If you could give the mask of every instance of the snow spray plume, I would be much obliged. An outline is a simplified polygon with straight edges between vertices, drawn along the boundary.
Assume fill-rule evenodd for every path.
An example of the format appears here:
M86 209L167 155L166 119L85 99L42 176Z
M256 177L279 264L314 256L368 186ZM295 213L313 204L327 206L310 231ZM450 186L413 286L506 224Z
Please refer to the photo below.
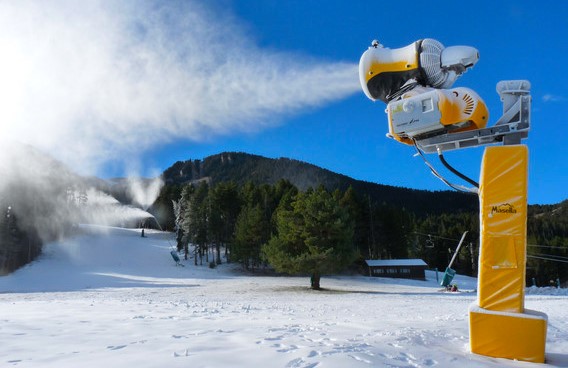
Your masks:
M91 187L98 184L90 181L73 173L63 164L50 158L43 153L29 146L7 141L0 141L1 145L4 149L0 151L0 170L2 177L0 184L0 232L9 227L11 231L16 228L23 234L14 243L22 242L24 237L28 235L39 239L43 242L50 241L64 235L71 230L73 224L84 223L113 226L138 227L154 217L144 210L120 204L115 198ZM143 190L142 204L152 200L155 191L159 191L159 185L150 180L150 185ZM0 254L5 248L7 238L0 233ZM12 223L8 224L6 216L9 210Z
M153 216L144 210L122 204L113 197L91 188L87 191L88 202L84 205L82 213L85 223L109 226L128 227L141 227L150 226L155 227L155 220Z
M78 177L65 168L61 163L47 158L40 152L28 146L4 141L0 141L2 149L0 153L0 171L2 179L0 181L0 230L6 230L14 236L0 236L0 250L12 249L12 253L17 251L17 244L30 242L39 245L38 240L47 241L57 237L68 228L74 215L71 209L67 204L67 193L77 181Z
M69 204L76 201L79 178L61 164L43 160L42 152L47 152L81 174L95 174L102 163L136 160L147 149L179 139L198 141L237 131L254 131L278 122L279 116L323 105L347 96L359 90L357 65L349 63L326 63L297 55L262 50L252 43L237 20L224 10L207 8L197 2L118 2L88 1L78 6L75 1L57 0L49 3L27 0L0 3L0 137L5 141L24 142L40 151L20 150L0 141L0 210L12 209L20 227L35 229L46 240L58 235L69 223L80 221L85 215ZM148 206L158 186L145 187L138 203L143 207Z
M278 123L282 116L329 103L359 91L357 65L353 63L330 63L295 54L260 49L246 33L242 24L225 10L192 1L177 2L91 1L78 3L66 0L50 2L21 0L0 3L0 104L0 132L4 137L30 144L52 154L81 174L95 174L102 164L122 158L132 160L148 149L179 139L198 141L238 131L255 131Z
M161 177L157 177L153 179L143 179L139 177L129 176L128 181L128 192L134 203L140 206L145 212L154 203L160 193L161 188L163 187L164 183Z

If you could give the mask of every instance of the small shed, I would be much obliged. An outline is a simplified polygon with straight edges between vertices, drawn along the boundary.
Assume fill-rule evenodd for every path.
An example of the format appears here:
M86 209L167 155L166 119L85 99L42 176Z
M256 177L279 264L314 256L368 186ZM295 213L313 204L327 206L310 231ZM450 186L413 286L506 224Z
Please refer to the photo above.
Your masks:
M389 260L367 260L365 261L369 269L369 276L382 277L403 278L425 280L425 271L428 265L421 259L391 259Z

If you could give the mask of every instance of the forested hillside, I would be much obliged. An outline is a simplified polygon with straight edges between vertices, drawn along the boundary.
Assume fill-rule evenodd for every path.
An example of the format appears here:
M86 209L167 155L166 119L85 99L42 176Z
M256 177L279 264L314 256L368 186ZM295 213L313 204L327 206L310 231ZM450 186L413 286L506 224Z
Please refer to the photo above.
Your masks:
M529 206L528 225L528 242L527 251L528 255L527 270L528 284L532 286L533 276L538 284L557 284L558 279L567 284L568 280L568 199L558 204L542 206L538 205Z
M241 186L247 182L258 184L275 184L281 179L289 181L301 191L322 185L327 189L344 191L351 187L360 195L370 197L371 201L381 205L387 205L403 208L416 214L423 215L435 213L462 212L478 211L478 200L476 196L448 190L435 192L383 185L358 180L320 168L311 164L286 158L272 159L244 153L229 152L210 156L202 160L191 160L177 162L163 173L165 185L177 185L204 179L209 181L213 185L220 182L231 181Z
M202 242L204 248L225 245L246 268L262 267L261 247L278 233L277 223L278 209L292 202L297 193L323 188L333 198L324 200L346 209L352 229L352 243L358 254L358 263L367 258L397 258L414 257L424 259L431 268L444 269L463 231L468 231L466 242L454 266L460 273L475 275L477 268L479 225L477 196L450 191L433 192L395 187L359 181L303 162L283 158L272 159L241 153L223 153L200 160L177 162L163 173L164 185L157 199L149 210L166 230L175 230L174 202L187 210L198 211L206 227L193 238L186 237L185 241ZM133 201L124 179L106 181L95 178L83 178L74 174L62 164L29 147L17 147L10 151L15 158L4 162L23 162L16 157L24 157L28 167L4 164L5 177L0 188L0 273L7 273L32 260L40 253L42 243L69 234L75 223L83 221L97 221L103 216L122 226L139 226L148 214L133 207ZM529 205L527 283L547 284L568 279L568 200L556 205ZM115 197L102 198L105 204L111 200L117 203L101 206L92 195L103 192ZM95 209L98 216L87 215L85 211ZM134 217L134 221L125 221L124 216ZM116 211L109 217L108 210Z
M300 192L323 186L348 209L354 226L353 243L358 252L360 261L366 258L399 258L414 257L424 259L431 268L445 269L463 232L468 231L465 244L454 266L462 274L476 275L479 244L478 196L451 191L433 192L388 186L360 181L319 168L313 165L290 159L272 159L241 153L223 153L200 160L190 160L176 163L164 172L165 186L151 210L157 216L164 227L174 229L175 223L171 202L179 200L184 190L201 188L200 201L207 201L207 191L228 185L233 189L235 206L241 206L237 213L246 209L247 216L259 216L250 207L262 206L263 222L273 226L261 231L264 243L270 239L270 234L276 232L274 218L280 198L273 198L271 193L282 191L282 186L290 186ZM566 202L558 205L529 206L529 256L536 248L531 245L559 246L554 251L560 256L568 257L568 246ZM550 260L529 257L529 269L526 275L541 285L557 278L564 280L568 277L566 263L559 262L568 259L558 258ZM260 263L260 244L256 244L256 253L246 260L256 266ZM256 202L250 203L250 196L242 193L258 191ZM242 229L233 228L233 234L246 237ZM230 235L225 241L229 244L236 239ZM190 196L183 200L190 202Z

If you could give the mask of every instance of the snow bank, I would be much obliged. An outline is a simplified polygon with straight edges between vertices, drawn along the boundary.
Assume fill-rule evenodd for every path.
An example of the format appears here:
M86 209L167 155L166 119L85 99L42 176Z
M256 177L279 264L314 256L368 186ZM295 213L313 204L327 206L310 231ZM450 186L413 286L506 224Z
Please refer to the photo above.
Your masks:
M526 288L526 295L549 295L568 296L568 288L546 287L540 287L533 286Z
M468 306L476 300L475 279L457 275L455 280L463 293L442 293L434 272L427 272L427 281L420 281L354 276L323 277L322 285L326 290L319 292L309 290L309 279L302 277L245 276L235 265L224 264L214 269L193 266L193 260L183 261L186 267L176 267L169 253L173 243L169 234L148 230L144 239L138 230L90 227L89 232L73 239L50 244L39 260L11 275L0 278L0 365L23 367L93 367L110 366L149 367L248 367L252 366L295 367L535 367L540 365L483 357L468 353ZM554 366L568 366L568 298L557 295L527 295L526 307L543 312L549 316L547 361Z

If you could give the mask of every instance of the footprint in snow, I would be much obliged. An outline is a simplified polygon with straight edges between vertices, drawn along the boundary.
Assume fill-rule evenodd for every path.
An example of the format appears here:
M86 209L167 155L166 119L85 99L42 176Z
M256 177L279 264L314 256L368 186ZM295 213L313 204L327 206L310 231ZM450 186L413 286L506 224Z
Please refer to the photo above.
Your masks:
M276 350L277 352L286 353L299 349L298 348L296 345L285 346L287 345L275 344L279 346L274 346L276 347L280 347L280 349Z
M435 360L431 359L427 359L425 360L424 361L424 365L427 366L434 366L438 364L439 363Z
M284 335L280 335L279 336L271 337L267 337L263 339L266 341L278 341L283 339L284 337Z
M349 354L348 356L358 361L359 361L363 362L367 364L371 364L373 363L369 360L368 360L356 355L353 355Z
M128 345L119 345L117 346L107 346L107 349L112 350L119 350L124 348Z
M306 362L301 358L297 358L290 361L286 364L286 368L312 368L317 366L319 364L317 363L316 363L305 365Z
M186 350L182 353L180 353L174 352L174 356L175 358L182 357L187 357L192 355L194 354L190 353L189 349L184 349Z
M321 355L321 352L313 350L306 356L309 358L315 357L316 356Z

